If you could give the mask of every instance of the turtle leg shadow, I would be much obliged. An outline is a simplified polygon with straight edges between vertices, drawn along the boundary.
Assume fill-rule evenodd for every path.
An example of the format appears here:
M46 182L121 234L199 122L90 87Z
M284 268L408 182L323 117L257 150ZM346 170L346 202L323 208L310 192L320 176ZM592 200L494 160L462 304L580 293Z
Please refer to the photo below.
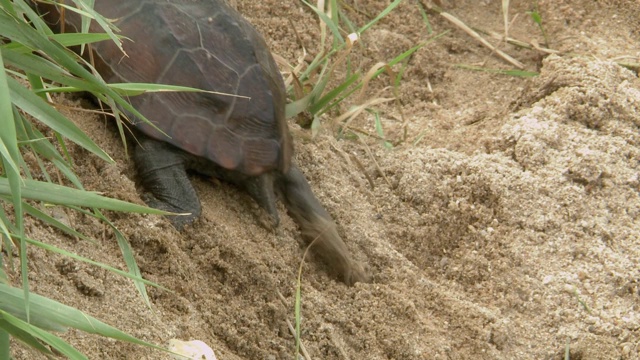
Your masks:
M288 172L281 175L281 180L276 182L285 204L291 216L298 224L304 237L311 243L312 249L322 260L328 264L331 270L336 272L343 282L350 286L357 282L370 282L370 277L363 265L353 259L343 240L338 233L336 224L314 195L305 177L293 163Z
M167 216L176 229L181 230L187 225L193 222L201 214L201 206L195 190L192 185L187 175L184 156L180 151L165 143L148 139L141 139L139 144L134 151L134 159L139 177L143 186L150 194L143 195L143 200L151 207L171 212L184 214L189 212L189 215L171 215Z

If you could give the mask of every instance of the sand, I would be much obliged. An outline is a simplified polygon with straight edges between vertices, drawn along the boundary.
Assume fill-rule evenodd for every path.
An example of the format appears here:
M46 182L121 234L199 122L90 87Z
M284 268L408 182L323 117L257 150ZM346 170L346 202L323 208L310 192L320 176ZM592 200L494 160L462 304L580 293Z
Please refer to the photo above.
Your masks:
M436 13L428 14L434 34L449 30L443 37L422 47L409 59L399 90L399 102L377 105L390 149L374 136L338 137L328 114L317 136L289 120L296 144L295 160L308 178L317 196L339 223L339 231L356 259L368 263L374 282L348 287L334 280L313 257L305 260L302 279L302 341L312 359L562 359L568 346L572 359L639 359L640 353L640 82L637 74L618 63L640 61L640 2L606 0L538 1L550 48L560 51L556 56L500 43L500 48L541 76L526 78L460 69L456 64L511 69L508 64ZM203 340L215 350L218 359L294 359L295 344L286 324L293 321L297 271L305 248L297 227L281 206L282 225L275 233L259 225L257 207L248 196L230 185L193 177L204 208L200 220L180 234L161 216L107 213L131 243L144 277L171 290L149 289L152 307L147 308L131 282L101 269L32 248L29 252L31 290L82 310L139 338L165 346L171 338ZM70 145L76 169L86 188L128 201L143 203L134 168L110 124L79 109L68 114L118 162L111 166ZM317 20L301 2L236 0L237 9L261 30L274 52L293 64L303 54L297 36L312 55L318 51ZM431 37L414 0L405 2L363 36L353 62L366 70ZM53 208L65 220L97 242L77 240L29 218L27 224L29 236L120 268L125 268L113 233L102 223L77 213ZM164 353L71 330L61 336L91 359L169 359ZM504 33L500 1L441 1L443 8L472 27ZM510 11L512 38L544 45L545 39L529 15L533 2L513 0ZM347 2L346 13L358 26L367 23L390 2L376 0ZM374 116L365 113L352 122L351 127L375 135ZM36 359L44 357L17 344L11 349L15 359ZM390 83L384 75L367 91L370 98ZM58 98L62 102L80 107L79 99ZM343 111L356 102L345 102Z

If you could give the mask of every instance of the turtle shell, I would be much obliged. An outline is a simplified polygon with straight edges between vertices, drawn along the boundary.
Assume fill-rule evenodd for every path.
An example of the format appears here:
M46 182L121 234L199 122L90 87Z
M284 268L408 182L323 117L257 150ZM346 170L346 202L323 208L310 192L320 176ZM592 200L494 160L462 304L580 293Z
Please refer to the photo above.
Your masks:
M208 93L176 92L149 93L129 98L132 104L169 137L128 114L135 125L146 135L169 143L191 154L205 158L227 169L241 172L248 175L257 175L272 170L287 171L291 159L292 145L284 114L285 90L281 75L263 38L238 12L221 0L95 0L95 9L109 19L113 19L121 34L131 40L122 41L126 56L110 40L93 45L95 66L106 82L142 82L177 85L244 96L248 98L227 96ZM79 29L80 17L66 10L65 22ZM101 31L94 21L91 27L92 31Z

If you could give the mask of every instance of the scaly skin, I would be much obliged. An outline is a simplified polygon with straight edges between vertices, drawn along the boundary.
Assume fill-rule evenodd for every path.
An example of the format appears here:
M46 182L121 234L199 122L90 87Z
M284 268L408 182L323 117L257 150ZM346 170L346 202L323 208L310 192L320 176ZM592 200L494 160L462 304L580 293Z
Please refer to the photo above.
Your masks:
M353 260L344 242L337 231L336 224L314 195L307 181L295 164L291 165L288 172L284 174L276 171L263 174L257 177L244 175L236 171L227 170L205 159L188 154L166 143L144 137L134 153L134 159L145 189L153 193L144 200L152 207L178 213L191 213L185 216L169 216L170 220L175 227L180 230L197 219L201 212L201 207L196 193L187 176L187 169L196 171L208 176L212 176L236 185L247 191L270 216L272 228L278 227L279 219L275 203L277 192L283 200L290 214L299 226L303 235L314 251L344 283L351 286L357 282L370 282L370 277L362 264Z

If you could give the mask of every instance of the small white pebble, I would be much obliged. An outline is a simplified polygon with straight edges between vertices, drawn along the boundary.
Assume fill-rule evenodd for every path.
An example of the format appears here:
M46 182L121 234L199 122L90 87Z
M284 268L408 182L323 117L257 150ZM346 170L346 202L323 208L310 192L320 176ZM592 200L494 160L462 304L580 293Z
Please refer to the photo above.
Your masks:
M548 275L546 276L545 276L542 282L545 286L546 285L552 282L554 277L552 276L554 275Z
M360 37L359 38L359 34L355 33L350 33L347 38L348 40L352 45L358 42Z
M183 360L187 359L194 360L217 360L213 350L206 344L200 340L184 341L176 339L171 339L169 341L168 350L181 355L172 355L173 358L177 360Z

